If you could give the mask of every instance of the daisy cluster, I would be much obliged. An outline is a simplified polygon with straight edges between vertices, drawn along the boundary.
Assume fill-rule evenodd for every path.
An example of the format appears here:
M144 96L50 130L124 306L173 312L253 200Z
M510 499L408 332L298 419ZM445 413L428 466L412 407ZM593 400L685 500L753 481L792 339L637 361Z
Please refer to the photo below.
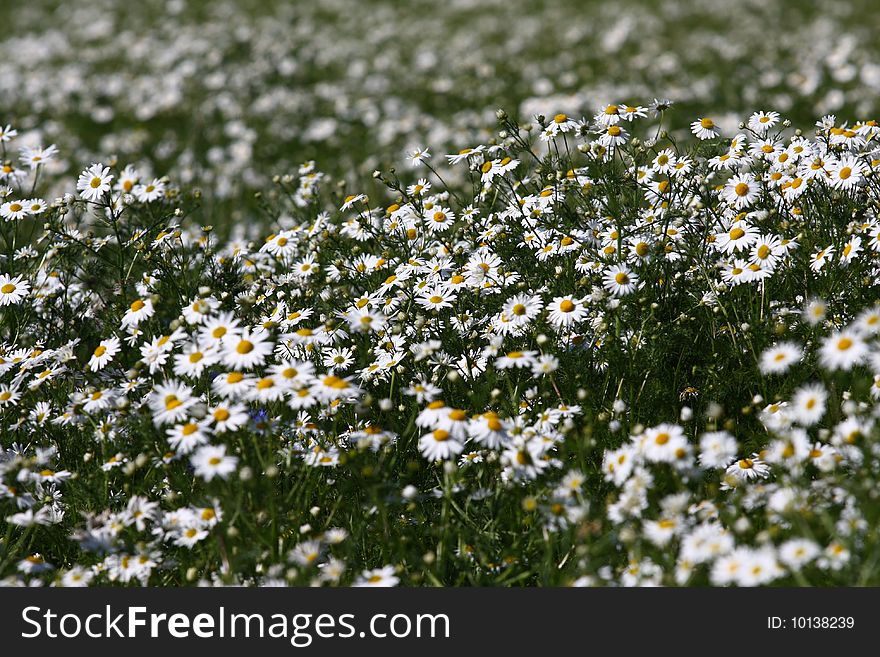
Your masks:
M657 99L647 104L605 103L582 115L539 115L523 126L501 110L493 138L447 153L426 146L408 152L413 182L378 170L358 191L334 184L309 161L261 193L262 225L270 224L261 240L223 239L206 220L201 191L120 162L94 162L68 183L51 175L54 147L19 148L19 161L30 163L1 190L0 357L0 574L8 584L452 584L557 583L589 585L827 583L875 582L880 575L874 565L880 371L879 127L872 121L846 123L825 115L807 134L773 111L755 112L729 134L707 115L691 122L689 139L672 139L662 124L672 101ZM0 142L7 162L14 158L16 129L7 125ZM68 188L63 197L41 198L43 188ZM435 164L457 172L449 186Z
M460 144L487 140L495 107L516 108L521 116L581 111L582 105L619 94L647 99L662 94L688 101L684 115L710 109L727 129L737 124L739 114L766 102L804 122L826 112L872 115L879 78L876 5L869 0L848 0L829 12L823 2L804 0L793 13L783 0L619 1L612 12L601 4L572 0L544 3L516 0L456 0L446 3L336 0L217 0L202 4L181 0L145 0L134 5L113 0L27 0L5 14L0 90L7 116L16 121L29 145L57 143L67 157L52 164L54 170L75 173L77 165L114 154L142 169L169 173L181 183L203 186L211 203L243 219L254 192L267 185L273 173L292 170L303 158L314 158L333 175L367 174L421 139L448 153Z

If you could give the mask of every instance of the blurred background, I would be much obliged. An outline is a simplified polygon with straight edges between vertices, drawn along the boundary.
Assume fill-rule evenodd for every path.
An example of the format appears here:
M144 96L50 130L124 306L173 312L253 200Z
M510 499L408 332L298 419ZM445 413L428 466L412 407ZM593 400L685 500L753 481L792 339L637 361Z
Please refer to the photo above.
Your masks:
M609 101L648 105L654 97L674 100L673 125L684 126L697 116L710 115L730 132L752 110L776 109L805 129L827 112L843 120L870 119L876 114L880 75L878 6L871 0L829 3L815 0L618 0L610 3L591 0L328 0L314 1L252 0L0 0L4 21L0 67L0 124L12 123L31 143L58 144L62 157L55 168L70 169L115 155L152 173L201 186L212 209L235 219L249 212L254 193L277 173L295 172L300 162L315 159L320 170L354 182L378 167L403 169L406 149L429 145L436 157L492 137L497 107L526 120L537 113L589 116Z

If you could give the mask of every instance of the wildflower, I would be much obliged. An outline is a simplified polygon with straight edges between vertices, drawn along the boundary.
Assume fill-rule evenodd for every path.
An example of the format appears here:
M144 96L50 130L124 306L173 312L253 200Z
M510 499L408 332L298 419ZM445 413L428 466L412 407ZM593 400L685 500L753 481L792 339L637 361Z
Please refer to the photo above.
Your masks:
M80 175L77 184L77 189L83 199L95 202L102 198L104 194L108 193L111 188L110 184L115 176L110 174L110 167L105 167L101 164L92 164L89 168L85 169Z
M51 160L58 152L57 148L54 144L44 149L39 147L33 148L27 147L20 149L20 160L22 164L26 165L33 170Z
M389 565L376 569L363 571L353 585L356 587L395 587L399 582L399 578L395 575L396 570L394 566Z
M751 115L748 122L748 128L760 135L764 134L771 128L778 123L780 116L778 112L772 111L768 112L760 111Z
M268 355L272 353L273 345L265 333L258 333L245 328L240 335L232 334L226 334L223 339L222 363L236 370L247 370L264 363Z
M820 352L820 361L823 367L833 370L839 369L848 370L865 360L868 352L868 347L858 334L852 331L846 330L829 335L823 342Z
M732 177L728 182L724 189L722 196L725 201L737 209L746 208L753 204L757 198L760 191L760 188L753 176L746 174L741 174Z
M762 374L780 374L785 372L795 363L801 359L802 355L802 350L800 346L792 342L781 342L766 350L762 353L759 366Z
M10 305L15 305L21 302L27 296L30 291L30 284L20 276L11 277L5 274L0 274L0 307Z
M708 118L702 118L695 121L691 124L691 131L696 137L702 140L712 139L718 136L720 132L712 119Z
M227 455L225 446L206 445L198 449L190 460L196 475L209 482L215 477L226 480L230 474L235 471L238 463L238 457Z
M4 218L7 221L13 221L22 219L28 215L30 211L25 201L11 200L0 205L0 217Z
M95 349L88 363L90 370L94 372L101 370L109 363L120 350L120 339L113 337L106 340L102 340Z
M558 329L568 329L585 318L587 313L586 308L582 301L570 296L565 296L561 297L556 297L547 305L548 313L548 321Z
M754 453L751 457L739 459L731 463L725 472L725 482L732 486L736 486L740 484L752 482L758 479L768 478L771 468Z
M817 423L824 415L826 409L827 393L825 389L821 384L814 383L804 385L796 391L792 400L792 406L791 410L792 416L797 422L803 426L810 426Z
M637 289L639 282L639 278L634 272L624 265L613 265L604 272L603 279L603 285L608 292L615 296L621 297L630 294Z
M738 446L736 439L730 433L723 431L713 431L704 433L700 439L700 448L699 461L704 467L711 468L719 468L726 467L736 455Z
M424 457L430 461L441 460L452 460L463 451L463 443L456 439L449 430L438 428L424 435L419 439L418 444L419 449Z
M162 197L165 193L165 183L158 179L153 179L150 183L134 185L132 192L139 202L144 203L150 203Z
M120 326L123 329L136 326L146 319L150 318L156 313L150 298L137 299L131 303L123 316Z
M407 154L407 156L412 166L415 167L425 163L431 156L428 147L424 148L418 148L414 149Z
M855 157L851 156L845 156L832 164L830 168L830 182L835 189L841 189L846 190L851 189L861 183L866 169L864 163Z
M497 369L520 368L531 368L535 362L535 357L537 352L531 351L517 351L510 352L503 356L499 357L496 361L495 366Z

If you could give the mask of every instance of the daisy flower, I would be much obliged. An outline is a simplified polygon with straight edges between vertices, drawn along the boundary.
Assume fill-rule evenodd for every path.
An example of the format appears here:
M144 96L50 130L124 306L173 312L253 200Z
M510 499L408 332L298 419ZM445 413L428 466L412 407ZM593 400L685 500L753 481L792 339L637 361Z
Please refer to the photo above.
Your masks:
M556 329L568 328L584 319L587 314L587 309L582 301L570 296L556 297L547 305L548 313L548 320Z
M153 421L156 426L168 423L180 422L188 416L190 409L198 403L199 399L193 395L193 390L184 384L174 381L170 381L165 383L156 385L148 399L148 403L153 414Z
M814 326L821 322L825 319L827 312L827 304L820 299L813 299L806 304L803 313L803 317L806 322L812 326Z
M606 127L617 124L622 118L621 106L614 104L609 104L599 110L599 111L594 117L594 122L602 127Z
M120 341L116 336L106 340L102 340L95 349L88 363L90 370L94 372L101 370L107 365L120 350Z
M830 184L836 189L840 189L847 190L859 185L861 183L866 168L864 163L854 156L844 156L830 165Z
M608 127L600 136L598 142L607 148L613 148L619 145L625 144L629 136L628 132L619 125L615 124Z
M793 397L791 407L788 409L793 419L803 426L807 427L817 423L824 416L828 395L823 385L819 383L812 383L803 386L796 391Z
M535 377L548 375L557 370L560 364L558 358L551 354L543 354L532 364L532 372Z
M54 144L44 149L39 147L34 148L26 147L20 149L20 161L25 165L29 166L30 169L33 170L51 160L58 152L57 148Z
M81 173L77 182L77 188L82 198L88 201L97 201L106 193L110 191L112 181L114 176L110 174L110 168L98 163L95 163Z
M672 462L679 458L683 450L688 450L688 441L681 426L669 424L661 424L645 431L644 441L640 444L645 458L651 462Z
M840 262L845 265L847 265L863 250L861 244L861 238L857 236L854 236L845 244L841 250Z
M880 330L880 306L872 306L861 312L850 327L855 331L864 336L876 335Z
M7 406L15 406L20 398L20 394L15 386L11 386L7 384L0 384L0 409L1 409Z
M445 429L438 428L424 435L419 439L418 446L423 456L430 461L443 460L454 460L463 450L463 443L452 436L451 432Z
M407 153L407 157L413 167L417 167L425 163L431 156L428 146L424 148L415 148Z
M222 345L223 349L222 360L224 364L236 370L245 370L264 364L266 357L272 353L274 347L266 332L254 333L251 329L245 328L240 335L228 335L224 337Z
M127 194L131 193L138 181L140 176L137 170L131 165L127 165L120 173L119 177L115 186L116 191Z
M526 324L532 320L539 314L543 307L543 302L539 296L523 294L517 294L509 299L504 305L502 311L508 318L512 322L519 324Z
M139 184L135 186L132 192L139 202L144 203L152 202L162 197L165 193L165 184L159 179L153 179L149 184Z
M760 135L764 134L771 128L778 123L780 116L778 112L772 111L768 112L760 111L751 115L748 122L748 128Z
M189 454L197 447L205 444L209 442L210 438L208 431L208 426L209 420L204 420L198 421L190 419L184 423L176 425L166 431L169 445L174 451L184 454Z
M708 468L719 468L726 467L736 455L738 448L738 444L736 440L732 435L725 431L715 431L702 434L699 444L700 448L699 461L702 466Z
M659 152L652 162L652 170L657 173L666 175L672 170L676 163L677 159L675 152L671 149L667 148Z
M121 321L121 328L135 327L144 320L153 316L155 312L152 301L148 298L138 299L131 303Z
M835 252L835 247L831 245L811 255L811 259L810 268L816 272L820 271Z
M174 356L174 374L178 376L197 378L201 376L207 366L214 364L218 359L216 352L213 348L202 348L198 344L194 343L186 347L182 352Z
M0 214L5 220L10 221L19 220L27 216L30 212L24 201L12 200L0 205Z
M730 464L725 473L725 482L732 486L744 483L748 483L760 479L767 478L770 473L770 466L760 459L756 453L750 457L737 460Z
M820 363L827 369L836 370L840 369L849 370L854 366L864 361L868 353L868 346L857 333L851 330L845 330L831 334L825 339L820 349Z
M746 261L741 259L736 259L732 262L724 266L721 272L721 276L723 281L733 286L749 282L753 280L753 273Z
M215 476L225 480L235 470L238 463L238 457L226 455L226 445L206 445L198 449L192 457L190 462L194 469L196 475L210 482Z
M18 135L17 130L12 128L11 124L7 124L5 127L0 124L0 143L6 143L10 141Z
M15 305L21 302L28 294L30 290L30 286L28 282L23 279L22 276L11 277L3 273L0 277L0 306Z
M362 390L349 379L340 377L333 375L318 376L308 391L318 399L326 403L332 402L338 399L347 400L357 397L361 394Z
M493 449L500 447L506 438L507 434L507 424L499 417L497 413L489 411L468 421L467 432L471 439L484 446Z
M794 538L786 541L779 547L779 557L780 561L793 571L798 571L819 556L821 551L818 545L812 540L805 538Z
M634 272L624 265L613 265L604 272L603 279L603 284L606 290L613 295L619 297L625 296L633 292L637 289L639 282L639 278Z
M742 209L749 206L754 203L760 192L760 187L753 175L747 174L740 174L732 177L727 183L722 192L722 198L729 204L738 209Z
M218 345L224 340L239 336L241 331L239 324L239 320L235 318L233 312L224 312L214 317L207 317L204 321L204 325L199 332L199 339L209 344Z
M445 155L450 165L455 165L469 158L482 152L485 147L481 145L474 148L466 148L461 150L455 154Z
M711 139L720 135L720 131L711 118L702 118L695 121L690 125L691 131L698 139L703 140Z
M785 372L795 363L801 359L802 355L802 350L800 346L792 342L783 342L777 344L763 352L760 359L759 367L763 375L774 374L780 374Z
M759 237L759 231L743 221L737 221L731 225L730 229L726 232L715 234L715 240L714 245L715 249L724 254L730 254L736 251L741 251L750 248Z
M423 308L430 310L439 310L452 307L452 303L457 299L456 295L450 291L444 286L429 287L422 291L420 296L416 299L416 303Z
M537 352L533 351L513 351L496 359L495 366L497 369L522 368L530 368L534 363Z
M23 203L31 215L38 215L44 212L49 207L45 200L38 198L24 200Z
M363 571L356 581L351 586L358 587L394 587L399 583L399 579L395 574L396 570L394 566L390 565L376 569Z

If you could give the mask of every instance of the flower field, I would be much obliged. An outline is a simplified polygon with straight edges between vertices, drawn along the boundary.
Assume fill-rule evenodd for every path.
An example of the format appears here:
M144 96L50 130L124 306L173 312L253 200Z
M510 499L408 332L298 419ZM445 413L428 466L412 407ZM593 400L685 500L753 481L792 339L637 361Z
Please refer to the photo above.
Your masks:
M367 3L146 2L125 12L109 0L70 4L39 0L13 11L0 74L0 580L4 585L301 586L631 586L880 585L880 125L874 120L880 75L868 4L845 3L830 16L809 2L792 18L781 3L620 3L615 16L600 2L532 7L526 2ZM737 21L736 38L718 39L729 21Z

